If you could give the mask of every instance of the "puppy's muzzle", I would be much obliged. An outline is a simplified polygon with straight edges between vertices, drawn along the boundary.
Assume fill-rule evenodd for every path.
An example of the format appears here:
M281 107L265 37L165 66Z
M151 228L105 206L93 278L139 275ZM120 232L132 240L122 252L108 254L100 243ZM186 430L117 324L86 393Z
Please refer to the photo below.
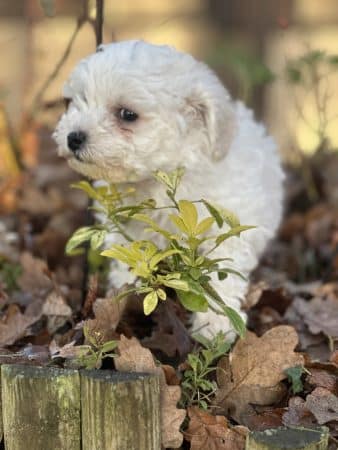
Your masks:
M67 144L70 150L75 154L82 149L87 139L87 135L82 131L76 131L69 133L67 137Z

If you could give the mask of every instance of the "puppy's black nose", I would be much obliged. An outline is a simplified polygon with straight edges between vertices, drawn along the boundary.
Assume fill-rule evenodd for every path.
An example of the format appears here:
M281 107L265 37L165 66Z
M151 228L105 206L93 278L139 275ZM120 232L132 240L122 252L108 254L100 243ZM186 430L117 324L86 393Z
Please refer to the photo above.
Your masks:
M87 136L83 131L74 131L70 133L69 133L67 137L67 142L69 149L73 152L80 150L84 143L86 142Z

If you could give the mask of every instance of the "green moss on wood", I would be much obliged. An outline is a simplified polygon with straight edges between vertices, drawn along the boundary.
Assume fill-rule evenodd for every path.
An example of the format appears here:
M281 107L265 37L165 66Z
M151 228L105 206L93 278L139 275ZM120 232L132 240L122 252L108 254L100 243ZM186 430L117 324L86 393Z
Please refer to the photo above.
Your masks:
M81 446L80 437L80 380L78 371L53 368L46 368L11 365L3 365L1 369L2 377L2 389L4 434L6 450L35 450L39 449L80 450Z
M160 450L160 415L159 392L159 379L153 375L130 373L115 373L100 371L83 371L81 375L82 431L83 450Z

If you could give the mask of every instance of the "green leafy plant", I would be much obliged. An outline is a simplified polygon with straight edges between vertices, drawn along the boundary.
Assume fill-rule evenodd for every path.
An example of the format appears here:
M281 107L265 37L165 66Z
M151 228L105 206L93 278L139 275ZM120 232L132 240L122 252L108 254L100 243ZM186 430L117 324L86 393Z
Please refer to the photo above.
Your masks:
M73 362L73 366L78 368L93 369L97 369L101 368L103 360L106 358L113 358L116 356L114 352L118 344L118 342L114 340L102 342L102 336L100 332L90 331L86 325L85 325L83 329L86 344L77 346L78 355Z
M226 337L224 333L220 332L210 340L200 335L194 335L194 337L202 346L201 348L192 353L187 356L187 361L189 368L184 371L181 386L182 390L181 405L185 407L196 405L203 409L207 409L217 388L217 383L209 378L216 369L214 362L230 350L230 344L226 341Z
M230 307L224 304L223 300L210 283L212 274L217 274L220 281L230 276L243 277L240 273L221 264L230 258L212 258L212 253L227 239L238 237L243 232L254 227L241 225L237 217L231 212L212 204L204 199L193 201L178 199L176 193L184 171L179 169L171 173L157 171L154 176L158 182L165 185L169 205L157 205L153 198L137 203L132 203L133 189L128 189L123 193L114 185L94 187L84 180L74 186L83 190L96 202L95 210L103 214L107 221L103 223L81 228L76 231L67 244L66 251L70 253L77 252L84 242L89 241L92 249L97 249L101 247L108 233L118 233L123 236L126 242L122 245L116 244L101 252L102 256L118 260L127 265L137 280L135 286L120 293L114 300L118 300L130 294L142 295L145 315L152 313L160 301L165 301L167 297L166 287L173 289L182 305L190 311L206 311L210 309L218 314L227 316L236 332L242 337L245 332L245 325L239 314ZM145 225L145 230L160 236L165 241L164 248L158 248L152 240L139 240L130 235L126 224L131 221L136 221ZM167 214L169 226L163 229L152 217L152 213L159 210ZM202 205L206 210L208 216L200 220L196 204ZM219 233L214 233L214 223L220 229Z
M327 130L332 121L336 119L336 115L332 117L328 117L328 104L333 95L330 91L330 84L328 80L329 76L338 72L338 55L332 54L328 54L324 51L316 49L310 49L298 58L290 59L285 66L285 77L289 85L294 88L294 93L293 97L295 106L298 114L303 123L317 136L318 140L317 150L327 147ZM303 95L305 94L311 101L315 114L314 119L305 114L303 106L304 100L298 98L298 92Z

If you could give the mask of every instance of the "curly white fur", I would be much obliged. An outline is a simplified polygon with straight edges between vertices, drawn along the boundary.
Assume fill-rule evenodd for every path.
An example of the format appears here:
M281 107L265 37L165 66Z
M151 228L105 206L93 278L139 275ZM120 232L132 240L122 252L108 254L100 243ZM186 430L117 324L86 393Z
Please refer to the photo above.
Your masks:
M205 198L236 213L242 224L256 225L257 228L243 233L240 238L231 238L218 249L214 257L231 257L234 261L228 265L247 276L254 269L269 240L273 237L281 219L283 190L283 173L273 140L267 136L264 127L254 121L252 113L240 102L233 102L216 76L207 66L188 55L177 51L170 47L153 45L140 41L127 41L101 46L98 52L81 61L74 70L64 88L64 96L71 100L68 110L61 118L54 134L60 155L67 158L71 167L91 178L120 183L133 183L140 198L154 198L160 205L166 202L165 190L152 180L152 172L158 168L169 172L181 165L187 169L178 193L180 198L191 199ZM230 276L224 281L213 280L214 285L226 303L239 311L246 292L248 283L235 276ZM209 335L221 330L229 332L229 320L210 311L194 315L193 329L201 329L202 334ZM81 161L77 160L67 146L67 135L73 131L84 131L87 135L87 143L81 151ZM134 280L124 265L115 264L111 272L111 282L117 287ZM135 122L123 122L116 114L122 107L136 112L139 117ZM113 235L109 242L120 242L121 237ZM142 229L133 229L141 237ZM164 220L159 213L158 220Z

